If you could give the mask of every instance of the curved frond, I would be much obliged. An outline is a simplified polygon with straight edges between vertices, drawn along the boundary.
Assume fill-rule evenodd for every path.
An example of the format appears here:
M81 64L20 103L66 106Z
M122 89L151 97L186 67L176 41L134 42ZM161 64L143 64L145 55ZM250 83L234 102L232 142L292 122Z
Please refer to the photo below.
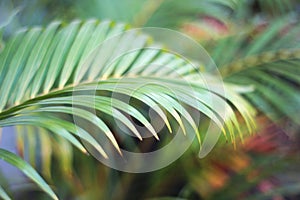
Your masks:
M51 189L46 183L37 173L32 167L20 158L14 154L6 150L2 149L0 149L0 159L1 159L9 163L18 168L40 187L42 189L46 192L54 199L58 199ZM3 197L4 196L8 196L4 193L0 191Z
M97 150L104 158L108 157L104 146L96 138L100 136L105 139L122 155L116 136L112 131L107 118L113 118L121 122L141 140L141 136L130 117L139 121L155 138L159 140L159 135L139 106L126 101L127 98L136 100L153 109L162 119L171 133L173 128L170 122L173 118L185 134L185 126L182 120L187 121L196 135L201 146L201 134L198 129L198 122L194 120L186 108L191 108L205 115L222 130L224 134L229 133L233 141L236 133L242 134L235 109L239 111L250 131L254 125L253 118L254 111L247 102L242 99L234 86L224 84L212 76L205 74L200 74L198 66L185 60L179 56L165 50L158 45L151 44L148 36L142 34L135 30L127 32L128 26L124 24L119 24L109 21L100 22L96 20L80 21L76 20L69 24L54 22L45 28L34 28L21 30L9 39L0 55L0 126L25 125L38 126L64 138L82 151L87 152L82 142L87 143ZM77 118L85 121L91 125L88 129L80 123L76 123ZM90 130L96 128L95 132Z
M235 84L250 85L254 87L255 92L246 94L247 99L261 111L273 120L278 120L285 116L292 120L295 124L299 124L299 106L300 101L299 82L300 70L299 66L300 62L299 45L299 35L300 31L299 26L290 22L289 18L284 18L276 20L265 28L261 28L258 33L252 33L252 36L245 34L235 38L233 37L221 40L217 48L212 51L212 55L216 61L221 73L224 77L226 82L230 82ZM221 53L227 47L227 55L224 58ZM230 43L232 45L226 45Z
M10 200L11 199L1 186L0 187L0 197L5 200Z

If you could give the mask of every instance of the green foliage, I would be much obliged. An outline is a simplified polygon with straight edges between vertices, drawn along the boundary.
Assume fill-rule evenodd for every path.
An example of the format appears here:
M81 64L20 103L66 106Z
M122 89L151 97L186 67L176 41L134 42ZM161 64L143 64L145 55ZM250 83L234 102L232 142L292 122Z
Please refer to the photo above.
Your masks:
M113 117L126 126L139 140L143 139L130 118L134 118L146 127L153 137L165 143L164 136L157 134L144 112L144 107L151 107L166 124L168 132L172 132L178 125L184 132L186 128L181 118L189 122L201 145L203 135L200 130L206 123L202 120L199 128L187 109L192 108L202 113L223 130L226 140L229 135L234 144L237 133L242 137L247 130L252 132L255 126L253 117L257 110L276 122L284 118L299 126L300 97L299 90L300 78L299 28L295 1L204 0L200 1L194 0L183 1L171 0L126 1L122 0L104 1L93 0L88 3L84 1L31 1L31 6L22 7L19 15L12 9L10 17L6 22L0 21L0 27L40 24L47 24L45 28L39 27L25 28L12 34L11 28L5 35L5 41L0 44L0 126L17 126L18 137L17 141L19 149L29 158L30 166L12 153L1 150L1 158L17 167L53 198L57 198L51 189L30 165L40 170L47 180L60 180L62 187L55 188L58 194L64 194L64 189L70 187L67 182L76 182L75 194L80 195L80 187L93 188L87 198L94 198L100 195L110 198L109 191L115 191L111 188L118 180L113 172L103 173L92 159L81 158L77 150L72 150L71 143L82 152L87 153L85 144L91 146L104 157L108 157L104 143L110 143L120 155L120 145L125 145L119 139L122 133L112 128L111 122ZM202 76L211 81L208 89L198 76L200 63L187 63L179 57L172 54L160 44L153 44L149 36L135 31L123 32L130 30L127 24L110 21L115 20L128 22L137 27L154 26L179 29L187 22L199 21L208 15L228 28L228 35L205 41L205 47L212 57L225 81L223 93L218 90L223 84L215 80L216 73L205 71ZM209 176L209 172L204 169L201 173L194 175L199 169L188 162L182 162L186 171L185 178L191 181ZM267 194L258 194L253 197L265 199L278 194L296 194L300 184L295 184L290 187L280 187ZM228 187L239 187L247 192L256 182L246 185L239 185L240 178L245 178L244 174L236 176ZM218 197L238 198L241 192L223 194L227 187L211 196ZM135 91L131 85L150 81L157 83ZM208 98L221 105L225 105L228 116L224 117ZM123 50L128 50L135 46L140 50L114 58ZM123 95L135 100L132 104L124 101L111 94ZM102 20L71 21L75 18L98 18ZM0 186L0 198L9 199L4 189ZM123 174L125 186L135 181ZM96 178L98 174L110 181L107 185ZM158 178L150 179L155 183L162 179L163 173L157 173ZM167 176L163 183L172 185L173 179ZM51 23L54 19L65 19L72 22L64 23L55 21ZM181 194L189 193L191 189L189 183ZM86 123L74 123L73 115ZM77 167L83 170L76 175L72 171ZM142 197L137 194L128 194L127 198ZM60 165L53 167L53 156ZM58 171L59 167L64 175L57 177ZM164 63L166 69L162 69L157 63ZM18 1L13 1L15 5L26 5ZM175 175L183 167L173 169ZM249 85L253 90L244 92ZM255 163L260 163L261 159L253 159ZM161 86L169 87L174 93ZM116 40L109 39L119 35ZM140 179L151 178L146 175ZM126 197L123 190L120 195ZM38 166L38 159L42 164ZM277 162L286 162L282 159Z
M46 192L54 199L58 199L51 189L37 173L29 164L25 162L20 158L14 154L6 150L2 149L0 149L0 159L1 159L9 163L18 168L24 173L31 179L35 182ZM1 196L6 198L9 199L1 187L0 193L1 191Z
M95 134L87 131L82 127L68 120L62 116L74 115L89 122L103 133L121 155L120 149L116 139L105 120L88 110L93 108L109 116L116 118L130 129L137 137L142 138L132 123L122 112L138 119L158 140L158 136L153 127L138 109L121 101L110 95L101 92L106 91L131 96L151 107L158 104L156 111L168 125L170 120L161 109L165 110L174 118L185 133L185 128L179 116L183 116L191 124L200 143L201 137L197 126L183 105L197 109L211 119L222 129L224 124L233 139L235 132L240 132L240 127L230 102L238 109L248 125L250 130L253 125L251 110L247 110L248 106L230 86L226 86L226 96L217 90L223 83L213 82L211 88L207 89L201 80L197 80L197 70L193 70L194 66L183 62L178 66L172 63L180 58L160 49L140 50L129 55L118 57L118 62L110 63L120 48L129 48L133 43L142 47L149 46L147 36L141 35L135 31L123 33L120 38L115 39L107 45L97 45L106 39L126 30L127 26L123 24L118 24L108 21L100 22L94 19L85 22L75 21L66 25L56 22L52 23L45 29L39 28L25 29L15 34L7 41L6 46L0 56L1 64L0 69L2 73L0 77L1 85L0 109L2 109L0 126L25 125L31 125L41 127L64 138L85 153L85 148L78 139L79 138L87 142L95 148L103 157L107 158L105 150L95 139ZM213 102L226 105L229 115L225 118L214 109ZM143 83L146 81L155 83L136 91L131 84ZM165 66L169 71L164 70L160 73L159 64L155 70L153 63L160 63L164 59L169 61ZM95 87L99 93L88 93L76 95L71 91L94 91ZM190 88L195 91L193 93L187 92ZM168 86L169 90L158 85ZM211 101L206 97L210 96L214 99ZM173 128L169 125L169 132ZM144 66L140 69L140 63ZM190 98L196 98L194 102ZM93 103L88 99L94 99Z
M300 31L299 27L294 25L294 22L287 18L278 19L269 24L265 27L261 27L258 33L253 32L240 34L236 37L230 37L222 39L215 45L217 47L212 49L211 53L219 68L221 73L227 82L231 82L236 84L253 85L256 91L245 95L253 104L265 114L275 121L279 120L286 116L295 123L299 125L299 90L298 92L300 71L299 66L299 37ZM226 50L226 56L221 55Z

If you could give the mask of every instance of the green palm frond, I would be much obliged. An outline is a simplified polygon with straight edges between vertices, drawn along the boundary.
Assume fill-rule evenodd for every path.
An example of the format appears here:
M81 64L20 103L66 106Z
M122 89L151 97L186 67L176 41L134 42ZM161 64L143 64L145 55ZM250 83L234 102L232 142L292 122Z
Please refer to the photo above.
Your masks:
M257 33L245 34L241 34L236 37L234 36L220 40L213 50L211 54L224 77L226 82L238 84L253 85L255 89L253 93L245 94L248 100L253 103L256 107L272 119L277 121L285 115L295 123L299 124L298 108L300 104L299 97L299 80L300 70L299 66L300 62L299 45L299 40L300 30L298 25L286 18L276 20L265 28ZM222 56L222 52L226 49L226 56Z
M0 197L5 200L9 200L10 198L3 188L0 186Z
M284 116L286 116L294 122L294 123L299 125L299 112L300 98L299 85L300 69L299 67L300 61L297 57L293 59L286 59L275 62L261 64L254 67L249 68L236 73L225 79L230 82L242 84L251 84L256 88L255 92L250 94L246 94L247 98L263 112L269 117L274 120L280 120ZM298 53L294 56L298 57Z
M210 54L217 65L219 69L224 68L226 69L221 69L226 73L234 73L236 70L232 68L227 68L228 65L232 65L238 61L241 60L245 61L251 65L251 63L255 64L259 61L267 60L265 61L268 62L273 61L274 57L279 56L278 59L280 58L284 59L284 55L289 52L283 50L294 50L299 48L299 37L300 29L297 25L297 21L288 17L278 19L274 20L258 25L258 26L254 24L249 27L245 27L244 31L234 34L216 41L214 45L207 46L207 48L210 52ZM226 56L222 55L226 50ZM271 58L268 58L270 54Z
M233 140L236 133L242 134L234 109L238 110L243 117L250 131L254 125L253 118L254 110L240 96L232 85L224 85L210 77L209 88L205 86L205 81L198 78L199 71L191 63L187 63L180 57L160 48L156 45L150 45L148 36L141 34L137 31L125 32L129 27L124 24L119 24L109 21L88 20L84 22L76 20L69 24L55 22L44 28L23 29L7 40L4 50L0 55L0 93L0 126L26 125L39 127L64 138L82 151L87 152L82 142L86 142L97 150L103 157L107 158L106 150L96 138L102 134L115 148L117 152L122 153L118 143L107 122L106 118L91 111L92 108L108 117L113 117L124 124L141 140L142 138L132 122L127 116L133 117L146 127L155 138L159 139L158 135L147 118L138 107L115 97L113 94L125 95L135 99L154 109L166 124L170 132L172 132L170 117L174 119L185 133L185 127L182 118L188 122L193 129L201 145L201 137L196 123L185 107L190 107L203 113L221 128L226 135L227 131ZM88 122L103 133L93 133L69 119L72 115ZM151 83L137 90L133 86L141 83ZM214 105L224 105L225 115ZM116 57L123 50L130 52ZM107 39L119 34L121 36L111 40ZM41 185L41 180L37 178L33 180ZM44 185L43 189L54 197ZM3 156L13 156L3 151ZM130 47L134 47L134 51L131 51Z
M16 167L22 171L24 173L31 179L39 185L39 187L49 194L53 199L58 199L51 189L46 183L37 173L30 165L14 154L6 150L2 149L0 149L0 159L5 161ZM8 199L7 194L3 191L2 187L0 191L2 197Z

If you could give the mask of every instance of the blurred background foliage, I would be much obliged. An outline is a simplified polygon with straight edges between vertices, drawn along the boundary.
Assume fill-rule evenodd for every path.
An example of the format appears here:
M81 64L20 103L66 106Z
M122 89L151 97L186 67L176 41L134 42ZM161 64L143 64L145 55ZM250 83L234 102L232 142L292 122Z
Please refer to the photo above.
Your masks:
M223 137L215 148L205 159L199 159L197 144L193 145L181 158L171 165L158 171L144 174L131 174L117 171L104 166L92 157L88 157L72 147L68 143L61 139L52 140L42 129L29 127L17 127L18 135L16 141L19 153L42 173L48 182L55 183L55 190L61 199L206 199L270 199L279 200L300 198L300 142L299 138L300 112L300 70L300 28L299 23L300 3L296 0L148 0L87 0L1 0L0 5L1 26L8 24L3 35L4 39L22 26L45 25L54 20L70 21L77 18L82 19L96 18L101 20L108 19L129 23L133 27L160 27L169 28L183 32L204 46L213 58L226 82L254 86L256 91L244 95L259 111L257 118L258 129L253 136L245 136L245 143L238 142L235 149ZM49 197L37 190L34 185L26 181L12 193L16 199L48 199ZM7 188L11 186L6 182Z

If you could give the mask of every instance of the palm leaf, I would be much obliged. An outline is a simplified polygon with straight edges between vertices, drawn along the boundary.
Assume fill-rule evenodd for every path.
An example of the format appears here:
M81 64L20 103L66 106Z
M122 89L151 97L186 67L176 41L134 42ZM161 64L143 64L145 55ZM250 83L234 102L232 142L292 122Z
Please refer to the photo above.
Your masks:
M51 189L37 173L30 165L25 162L20 158L14 154L10 152L3 149L0 149L0 159L1 159L13 165L18 168L24 173L31 179L39 185L39 187L49 194L53 199L58 199ZM6 196L4 192L1 192L2 196Z
M120 147L105 118L93 111L98 111L116 119L128 127L138 138L142 139L134 124L127 116L131 116L141 122L155 138L160 139L154 128L138 106L129 104L116 96L121 95L136 99L154 109L163 120L171 133L170 116L174 118L184 132L185 128L181 119L188 121L201 144L201 137L196 123L188 112L186 107L190 107L204 114L220 127L226 135L228 131L233 141L235 133L242 135L234 109L238 110L243 117L250 131L254 125L252 118L254 111L240 96L236 90L237 87L230 85L224 85L213 77L203 74L203 77L209 77L210 87L206 88L206 82L198 76L199 72L193 64L184 62L180 57L149 43L149 38L135 30L124 32L128 29L127 25L106 21L89 20L84 22L76 20L68 24L54 22L44 29L38 27L19 31L8 40L4 49L0 56L0 93L0 126L24 125L37 126L47 130L67 140L82 151L87 152L79 139L96 149L104 158L108 157L102 144L106 139L114 147L119 154L123 154ZM88 122L100 132L89 131L83 124L74 123L70 116L76 117ZM146 85L138 90L133 86ZM162 63L165 68L170 70L161 70ZM11 155L3 152L4 156ZM36 179L40 185L40 179ZM97 140L100 136L101 141ZM165 110L169 115L165 114Z
M256 92L250 93L245 95L249 101L270 118L277 121L285 116L292 120L295 124L299 124L299 117L297 113L299 112L299 78L300 72L299 63L299 36L300 30L294 21L291 22L290 18L284 18L275 20L257 34L246 34L246 33L220 40L216 47L212 49L212 55L225 79L226 82L254 86ZM221 55L225 48L227 53L225 57Z
M10 200L11 199L1 186L0 187L0 197L5 200Z

